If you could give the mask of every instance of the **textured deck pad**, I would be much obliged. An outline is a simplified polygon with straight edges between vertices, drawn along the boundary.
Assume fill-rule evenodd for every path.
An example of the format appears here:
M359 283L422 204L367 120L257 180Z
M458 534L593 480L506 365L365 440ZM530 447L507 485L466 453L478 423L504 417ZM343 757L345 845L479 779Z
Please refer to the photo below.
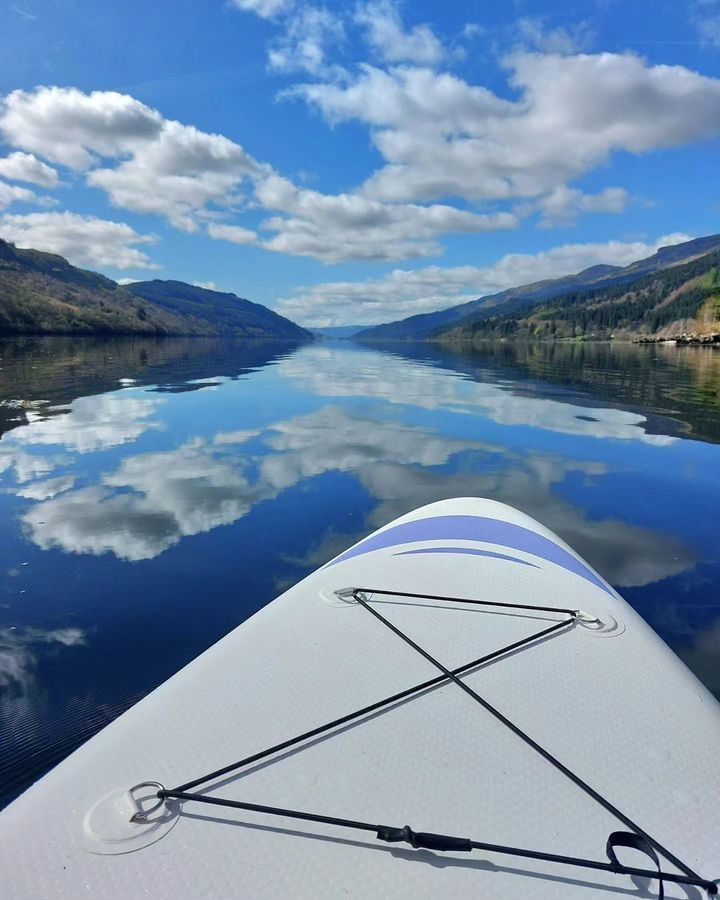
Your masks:
M0 814L0 866L11 876L5 896L23 898L90 896L333 898L417 897L565 898L623 896L638 889L629 877L494 854L438 853L378 842L371 833L186 802L174 827L153 844L122 855L96 855L78 847L72 832L102 796L150 779L172 787L438 675L436 668L358 604L338 601L333 591L351 586L406 592L405 596L372 595L370 605L445 665L454 668L562 621L562 614L442 603L407 595L431 594L583 610L607 624L599 629L572 624L464 674L465 682L691 867L711 877L720 858L720 836L709 816L708 799L719 793L720 710L717 703L641 619L561 540L525 515L493 501L465 499L432 504L388 525L278 598L92 739ZM453 683L444 683L204 787L213 796L470 838L603 861L608 834L624 826ZM692 897L692 890L668 884L667 897ZM628 849L622 858L646 868L648 859Z

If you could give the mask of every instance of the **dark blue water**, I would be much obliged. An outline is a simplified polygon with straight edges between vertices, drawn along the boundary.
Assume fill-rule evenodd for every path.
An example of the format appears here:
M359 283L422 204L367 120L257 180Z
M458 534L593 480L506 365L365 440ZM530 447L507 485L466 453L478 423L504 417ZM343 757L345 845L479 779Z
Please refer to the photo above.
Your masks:
M559 533L610 580L714 692L720 692L720 352L708 349L586 345L495 346L462 355L430 346L371 349L344 343L291 346L195 340L24 339L0 341L0 804L6 802L76 746L279 593L370 530L423 503L464 494L497 498L525 510Z

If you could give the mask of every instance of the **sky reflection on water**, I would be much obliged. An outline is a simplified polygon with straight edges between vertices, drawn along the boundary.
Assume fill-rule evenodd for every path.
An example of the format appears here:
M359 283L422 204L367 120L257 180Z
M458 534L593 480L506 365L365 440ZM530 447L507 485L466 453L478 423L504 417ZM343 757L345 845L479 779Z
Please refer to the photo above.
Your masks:
M256 346L208 341L100 341L57 338L2 342L0 473L0 769L7 786L0 802L10 798L47 767L285 588L368 532L418 505L451 496L478 495L499 499L525 510L564 537L618 588L714 691L720 691L720 570L716 537L720 490L718 394L720 355L708 350L659 355L655 348L490 348L482 353L458 356L432 347L370 349L343 343L294 347Z

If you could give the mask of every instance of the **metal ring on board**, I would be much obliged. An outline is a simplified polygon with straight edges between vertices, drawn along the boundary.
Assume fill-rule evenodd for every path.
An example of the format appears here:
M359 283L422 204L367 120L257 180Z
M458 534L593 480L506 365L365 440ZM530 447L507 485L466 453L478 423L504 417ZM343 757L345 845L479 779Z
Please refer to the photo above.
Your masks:
M625 624L608 613L603 610L595 610L595 614L582 610L576 610L574 614L575 621L580 627L581 632L590 636L601 637L605 638L619 636L625 632Z
M130 817L131 822L145 821L150 815L161 807L165 801L165 797L158 797L157 802L146 810L139 810ZM156 787L160 792L164 792L165 788L161 783L154 781L146 781L137 784L128 790L134 801L134 791L146 787Z
M574 619L581 624L586 626L591 625L602 624L602 620L597 616L595 616L582 610L574 610Z

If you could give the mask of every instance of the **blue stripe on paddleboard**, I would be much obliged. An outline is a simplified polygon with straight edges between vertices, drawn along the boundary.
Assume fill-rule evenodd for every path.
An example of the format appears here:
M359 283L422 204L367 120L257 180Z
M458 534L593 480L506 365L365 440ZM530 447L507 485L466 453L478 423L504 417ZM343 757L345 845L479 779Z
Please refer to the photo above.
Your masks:
M494 544L530 554L557 565L593 584L612 596L612 592L605 583L582 562L566 550L544 536L516 524L487 517L456 515L452 516L434 516L403 523L367 538L329 563L328 566L374 551L419 541L460 540Z
M515 562L524 565L539 568L537 565L525 560L519 558L496 552L465 547L454 547L440 546L442 547L421 548L403 551L393 554L396 556L422 554L448 553L474 555L495 558L507 561Z

